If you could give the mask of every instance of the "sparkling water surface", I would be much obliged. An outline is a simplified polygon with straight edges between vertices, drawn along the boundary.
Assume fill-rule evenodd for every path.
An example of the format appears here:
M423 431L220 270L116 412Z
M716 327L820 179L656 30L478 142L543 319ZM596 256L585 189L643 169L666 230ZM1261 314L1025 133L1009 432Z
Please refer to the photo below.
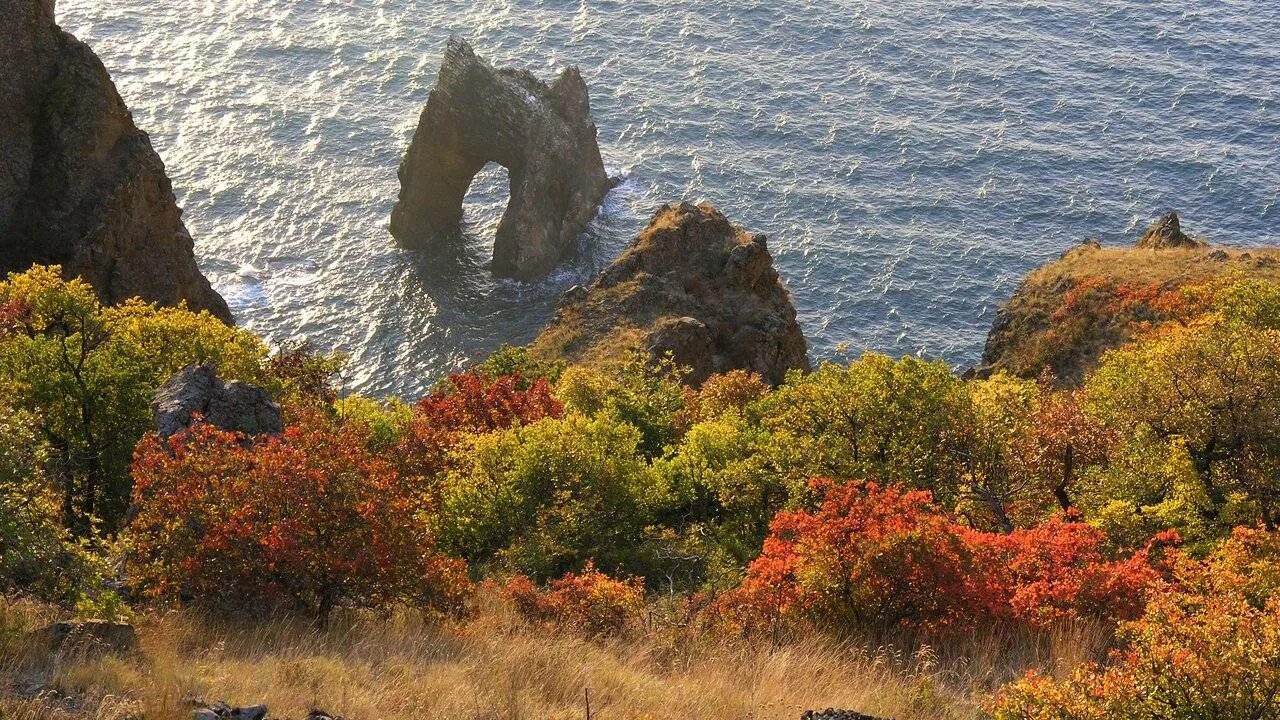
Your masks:
M351 354L348 389L413 397L442 375L507 342L527 342L547 322L563 289L591 278L639 231L662 201L709 200L740 225L767 234L780 271L792 289L814 360L832 357L841 345L896 354L921 353L963 366L976 362L996 305L1010 295L1025 272L1086 237L1127 244L1161 211L1177 209L1187 230L1227 245L1276 244L1280 211L1280 1L816 2L805 1L687 3L662 0L539 2L440 0L60 0L59 23L94 47L167 165L202 267L243 324L275 343L301 337ZM453 251L420 254L396 247L386 228L399 189L396 172L450 34L460 34L495 64L523 66L548 80L566 64L578 64L587 80L606 166L625 177L581 240L582 252L543 282L494 281L488 271L492 237L506 200L506 171L492 165L477 178L468 197L463 242Z

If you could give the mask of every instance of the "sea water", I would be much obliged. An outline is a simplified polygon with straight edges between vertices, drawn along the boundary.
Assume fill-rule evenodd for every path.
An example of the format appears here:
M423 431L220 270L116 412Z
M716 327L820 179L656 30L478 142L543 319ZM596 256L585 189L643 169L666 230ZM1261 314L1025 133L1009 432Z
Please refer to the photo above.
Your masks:
M1187 231L1227 245L1276 244L1280 213L1280 1L1074 0L1011 2L792 0L760 2L425 0L60 0L59 23L94 47L166 164L202 267L242 323L274 343L301 338L349 353L348 390L414 397L437 379L504 343L527 343L546 322L565 288L589 281L643 226L663 201L711 201L735 222L770 237L769 246L792 293L815 361L863 350L939 357L958 368L977 362L994 311L1028 270L1090 236L1109 244L1130 244L1161 211L1178 210ZM602 152L609 170L623 178L581 240L580 254L539 283L493 280L488 268L494 231L506 201L506 171L493 165L476 178L467 200L461 244L426 254L398 248L386 229L399 188L396 174L450 34L461 35L494 64L521 66L546 79L576 63L588 82Z

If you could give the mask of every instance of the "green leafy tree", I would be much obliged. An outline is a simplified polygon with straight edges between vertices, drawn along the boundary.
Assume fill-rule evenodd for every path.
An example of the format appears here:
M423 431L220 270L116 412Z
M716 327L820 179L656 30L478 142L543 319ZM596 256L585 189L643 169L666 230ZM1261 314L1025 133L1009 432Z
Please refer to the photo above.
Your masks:
M679 436L680 413L685 403L684 390L681 381L685 371L668 359L654 363L645 355L633 354L626 362L602 369L574 367L565 371L556 387L557 395L569 412L578 412L591 417L607 417L633 426L641 432L641 450L646 458L660 457Z
M493 562L543 580L583 567L592 558L602 570L634 570L643 564L641 538L651 508L658 502L648 465L639 457L640 433L634 427L606 417L592 419L576 414L475 436L461 450L465 458L447 478L442 492L441 545L475 563Z
M961 450L954 422L968 411L968 399L964 384L943 362L907 357L896 360L869 352L847 366L826 362L810 375L789 377L786 383L751 408L771 435L770 458L793 487L801 487L809 477L862 478L931 490L942 504L955 504L963 479L955 461Z
M96 582L97 569L83 549L71 540L60 521L58 495L42 472L47 448L37 435L35 418L28 413L16 410L0 402L0 590L28 592L51 600L72 601Z
M1122 433L1186 451L1206 499L1199 510L1206 521L1230 527L1224 512L1245 502L1252 504L1254 515L1270 528L1275 528L1280 510L1280 486L1274 481L1280 471L1280 331L1269 326L1270 311L1260 310L1257 293L1240 291L1250 302L1234 302L1222 310L1183 326L1168 326L1144 340L1109 353L1087 384L1090 408L1106 425Z
M36 414L39 437L49 447L46 470L61 492L61 515L78 536L89 536L98 522L107 533L119 528L128 504L131 487L129 467L133 447L150 425L149 403L156 388L178 370L191 363L214 363L223 377L263 383L266 348L253 334L225 325L207 313L196 314L180 308L159 308L134 300L117 307L101 307L90 286L79 280L63 281L59 268L38 266L0 282L0 307L8 308L0 339L0 392L18 408Z

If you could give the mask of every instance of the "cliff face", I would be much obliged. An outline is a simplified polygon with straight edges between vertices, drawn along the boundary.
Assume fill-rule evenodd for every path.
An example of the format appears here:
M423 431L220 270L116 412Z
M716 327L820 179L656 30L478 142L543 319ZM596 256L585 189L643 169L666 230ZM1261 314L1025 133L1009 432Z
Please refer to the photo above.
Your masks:
M711 205L664 205L632 245L589 286L568 291L555 318L531 346L535 355L591 365L619 359L635 349L657 356L670 352L678 363L693 368L689 381L696 385L712 374L740 368L756 372L774 385L781 383L789 369L809 370L806 345L791 298L774 267L763 235L752 235L736 227Z
M1096 241L1089 241L1065 252L1060 259L1030 273L1006 305L1001 306L989 334L978 375L1002 371L1023 377L1036 377L1047 369L1062 386L1076 386L1097 363L1104 352L1185 311L1185 286L1210 281L1230 273L1280 282L1280 248L1211 249L1206 242L1183 235L1176 214L1170 213L1153 224L1133 248L1104 248Z
M55 26L53 0L0 0L0 145L0 272L22 271L34 263L61 265L68 276L80 276L92 284L104 302L116 303L134 295L169 306L184 300L194 310L206 310L229 323L232 317L224 300L213 290L195 263L192 240L184 225L162 163L145 133L139 130L101 62L88 47Z
M459 38L450 39L436 84L420 117L419 124L400 169L401 193L391 218L391 232L402 244L426 248L455 232L462 215L462 202L474 176L489 162L501 164L509 170L510 199L498 229L494 245L493 270L496 275L530 279L544 275L576 247L576 237L591 220L610 185L602 163L591 118L587 87L576 67L568 67L550 86L523 70L493 68Z

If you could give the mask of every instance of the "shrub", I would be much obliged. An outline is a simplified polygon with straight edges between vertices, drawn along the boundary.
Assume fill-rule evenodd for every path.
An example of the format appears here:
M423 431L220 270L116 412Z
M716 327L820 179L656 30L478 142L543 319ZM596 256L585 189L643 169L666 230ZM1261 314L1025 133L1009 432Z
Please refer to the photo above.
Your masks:
M539 589L528 577L521 575L511 578L504 587L502 595L513 603L518 613L525 618L537 622L550 622L575 629L589 635L611 635L620 633L638 619L644 608L644 579L637 577L616 579L597 571L590 560L580 573L571 572L549 583L547 588Z
M988 605L971 570L977 557L961 532L938 511L927 492L884 488L872 482L835 483L829 480L813 480L812 489L823 498L817 510L781 511L773 521L763 552L750 566L741 586L721 599L720 609L731 623L749 632L803 623L844 630L877 630L906 625L932 632L971 627Z
M683 429L701 421L716 419L731 411L745 412L747 408L767 395L772 390L759 374L743 370L734 370L727 373L712 375L697 389L686 388L684 392L683 408L680 413L679 424Z
M1212 718L1219 720L1280 719L1280 599L1269 593L1254 595L1253 571L1275 578L1274 536L1262 540L1248 532L1227 543L1226 550L1202 563L1184 559L1179 569L1179 584L1154 595L1140 619L1121 625L1120 637L1125 645L1113 653L1109 666L1086 665L1076 669L1068 679L1058 681L1033 673L1003 689L992 702L996 720L1068 720L1102 718Z
M474 372L452 375L430 394L419 401L398 445L392 455L404 475L420 478L427 485L435 485L439 474L446 470L450 451L468 435L480 434L535 422L544 418L557 418L563 416L563 407L552 394L546 380L539 379L526 386L520 376L506 375L494 378Z
M1089 410L1112 430L1124 436L1143 437L1187 455L1206 501L1199 510L1204 520L1225 532L1239 518L1231 517L1230 509L1239 508L1241 499L1252 505L1249 521L1260 520L1273 530L1280 521L1280 491L1273 480L1280 469L1280 342L1280 330L1256 327L1218 312L1184 326L1168 326L1142 342L1108 353L1087 384Z
M802 624L848 631L877 631L895 627L915 628L933 636L1006 621L1030 630L1078 618L1125 619L1140 613L1150 586L1161 578L1154 545L1127 556L1108 558L1104 534L1082 523L1053 520L1033 528L1005 534L980 531L959 524L931 502L930 494L866 482L837 483L816 479L811 486L821 499L817 509L781 511L774 520L761 556L752 562L741 585L721 599L720 608L726 620L744 630L757 631Z
M640 537L650 511L653 486L648 467L638 456L639 432L631 426L608 419L569 415L562 419L549 418L530 424L471 438L458 449L457 469L448 474L443 490L442 543L472 562L496 562L540 580L556 577L593 559L606 571L642 569Z
M770 435L735 410L728 410L717 417L699 422L688 429L672 456L654 464L672 497L681 501L669 514L674 522L679 519L708 524L713 530L716 541L743 565L759 554L771 520L793 495L784 477L770 462Z
M656 362L641 354L633 354L625 362L600 369L574 367L566 370L556 388L558 397L564 402L567 409L592 417L604 417L633 426L641 432L640 450L646 459L658 458L679 436L679 417L685 398L681 379L685 372L668 359Z
M558 360L546 360L534 357L526 346L513 346L505 344L472 369L475 374L492 379L508 376L518 377L517 389L526 390L539 380L545 380L552 385L556 384L566 367L565 362Z
M280 435L253 442L200 423L168 443L150 435L140 444L133 466L138 513L130 525L133 546L129 561L130 574L151 597L183 599L223 609L286 605L323 616L340 604L369 605L403 600L441 613L459 610L470 589L464 564L436 551L420 493L385 461L369 453L365 428L359 425L337 426L316 412Z
M1103 532L1087 524L1055 518L1028 529L1019 529L1008 534L972 533L969 541L985 556L975 564L974 571L987 573L993 587L989 590L1004 606L998 614L1010 616L1024 625L1043 628L1062 621L1090 618L1112 621L1132 619L1141 614L1151 590L1161 578L1160 549L1178 542L1176 533L1161 534L1139 552L1113 559L1106 556L1107 538Z
M789 378L787 383L752 407L773 437L769 459L788 479L792 487L801 487L810 476L855 477L886 484L900 483L912 488L931 490L938 501L949 506L956 501L963 477L956 459L960 449L955 420L966 415L969 403L964 382L954 376L946 364L908 357L897 360L869 352L847 366L826 362L810 375Z
M318 352L308 341L296 341L283 344L266 362L265 368L269 383L273 386L274 394L285 400L287 406L297 403L331 405L337 400L339 388L334 380L347 363L347 357L337 353L325 354Z

